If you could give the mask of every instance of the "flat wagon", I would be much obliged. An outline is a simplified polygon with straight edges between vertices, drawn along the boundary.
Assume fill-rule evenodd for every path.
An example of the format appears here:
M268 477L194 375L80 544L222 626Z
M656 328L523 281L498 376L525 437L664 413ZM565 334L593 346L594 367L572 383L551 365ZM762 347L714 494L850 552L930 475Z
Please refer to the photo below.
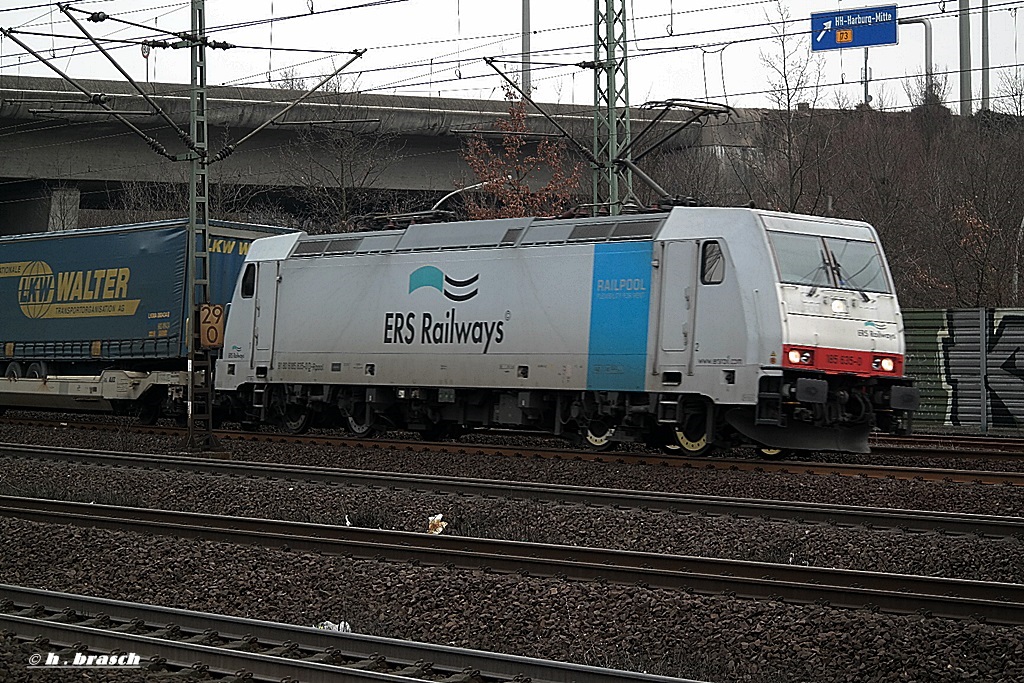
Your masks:
M189 314L186 307L187 220L171 220L129 225L0 237L0 368L6 381L0 382L0 407L11 407L120 412L140 409L144 419L154 419L166 402L177 403L186 386ZM215 303L227 304L250 246L255 239L285 232L279 228L214 221L209 228L210 299Z

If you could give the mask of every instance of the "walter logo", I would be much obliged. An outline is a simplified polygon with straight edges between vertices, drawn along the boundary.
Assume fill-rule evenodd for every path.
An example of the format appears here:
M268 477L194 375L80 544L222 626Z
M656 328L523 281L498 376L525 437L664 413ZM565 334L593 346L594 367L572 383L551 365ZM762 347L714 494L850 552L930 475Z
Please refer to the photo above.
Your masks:
M127 316L134 315L140 303L140 299L128 299L129 268L105 268L86 270L54 272L50 265L42 261L0 263L0 278L18 278L17 301L24 315L29 318L40 319Z
M431 287L436 289L451 301L460 302L474 298L478 293L477 283L479 279L479 273L463 280L456 280L450 277L437 267L433 266L423 266L410 273L409 289L410 293L423 287Z
M47 263L39 261L27 263L21 273L18 290L18 301L24 315L30 318L43 318L48 313L54 298L54 278L52 270Z

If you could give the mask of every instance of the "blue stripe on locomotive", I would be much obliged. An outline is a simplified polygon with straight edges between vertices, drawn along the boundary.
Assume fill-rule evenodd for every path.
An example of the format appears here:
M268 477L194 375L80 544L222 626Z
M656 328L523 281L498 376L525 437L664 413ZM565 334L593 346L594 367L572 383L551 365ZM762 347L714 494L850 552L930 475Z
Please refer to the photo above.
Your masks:
M587 390L644 391L646 378L648 325L649 321L653 242L632 242L628 243L607 243L595 245L592 283Z

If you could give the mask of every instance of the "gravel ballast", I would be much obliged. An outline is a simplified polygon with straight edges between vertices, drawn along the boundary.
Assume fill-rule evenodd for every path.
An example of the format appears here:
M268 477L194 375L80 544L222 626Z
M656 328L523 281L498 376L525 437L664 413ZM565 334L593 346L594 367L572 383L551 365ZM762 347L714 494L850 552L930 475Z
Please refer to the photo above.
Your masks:
M4 519L0 529L9 551L0 555L0 582L305 624L344 619L363 632L726 682L841 681L1024 681L1024 629L915 616L905 617L651 589L354 560L258 548L54 526ZM445 533L885 571L1020 582L1024 574L1020 540L903 533L641 511L240 478L0 459L0 487L3 493L342 524L425 531L428 516L441 513L450 524ZM1016 487L675 468L481 455L458 443L445 453L230 441L224 443L236 459L618 488L1008 515L1020 514L1024 492ZM177 438L0 425L0 441L168 453L180 450Z
M1018 538L992 539L931 533L910 533L751 519L744 519L512 499L421 493L407 490L333 486L310 483L104 467L0 458L0 494L38 497L118 505L423 532L431 515L443 514L448 524L445 534L674 554L1019 583L1024 582L1024 546Z
M308 625L327 619L349 621L357 632L726 682L839 681L939 681L978 680L1005 682L1024 680L1024 630L917 616L902 617L822 607L693 595L667 590L524 577L454 569L354 560L246 546L172 539L103 530L73 528L0 519L0 531L19 551L5 554L1 569L6 581L21 585Z

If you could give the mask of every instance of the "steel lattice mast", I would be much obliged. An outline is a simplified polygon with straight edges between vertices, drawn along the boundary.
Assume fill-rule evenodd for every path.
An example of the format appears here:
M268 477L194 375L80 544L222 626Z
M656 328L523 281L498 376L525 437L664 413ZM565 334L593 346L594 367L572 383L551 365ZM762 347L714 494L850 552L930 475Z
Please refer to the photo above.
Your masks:
M207 451L216 446L216 439L213 433L213 352L203 346L200 330L200 309L209 302L209 264L207 248L209 233L209 198L207 121L205 0L192 0L192 18L190 42L191 66L190 133L195 145L189 159L191 164L187 277L187 310L189 314L188 349L188 450Z
M593 155L604 165L593 169L592 200L595 205L607 203L611 214L619 213L622 199L632 195L632 174L628 169L616 163L621 151L630 143L630 115L628 89L626 0L595 0L594 39L594 62L595 66Z

